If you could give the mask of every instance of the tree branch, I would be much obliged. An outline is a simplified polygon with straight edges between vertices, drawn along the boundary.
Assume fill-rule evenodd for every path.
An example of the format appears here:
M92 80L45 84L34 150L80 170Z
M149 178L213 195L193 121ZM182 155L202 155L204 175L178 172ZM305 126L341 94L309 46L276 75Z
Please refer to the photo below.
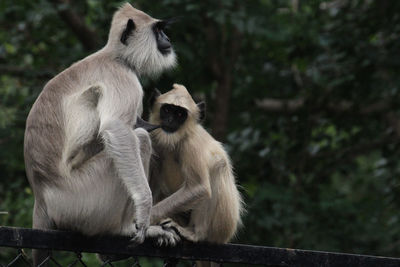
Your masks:
M96 33L85 24L81 16L78 15L75 11L71 9L70 5L69 0L50 0L56 8L59 15L63 21L67 24L77 37L82 44L86 50L91 51L100 48L100 39Z
M369 153L372 151L382 149L382 147L393 144L398 145L400 141L394 136L386 136L379 140L366 143L363 143L342 149L338 151L333 151L318 153L315 155L308 158L307 163L309 168L314 168L314 164L316 164L316 161L321 161L328 160L328 162L323 169L316 173L316 177L321 177L318 179L322 179L327 176L328 176L337 169L337 166L343 164L348 163L354 160L358 156Z
M210 52L207 59L209 68L217 83L217 87L215 93L215 111L212 123L212 132L214 137L218 140L223 141L227 130L230 105L230 101L232 86L232 78L235 64L236 64L241 46L241 32L232 24L232 30L222 29L211 19L207 17L203 17L204 26L204 31L206 39Z
M399 143L399 139L394 136L388 135L376 141L372 141L363 143L348 147L346 147L340 150L331 151L319 153L315 155L311 156L311 158L318 159L333 159L333 162L337 163L340 162L345 162L358 156L383 147L390 144L395 144Z
M256 106L260 108L264 110L264 111L273 112L291 113L299 111L300 109L304 107L304 99L302 98L290 100L286 100L269 98L266 98L262 100L256 100Z

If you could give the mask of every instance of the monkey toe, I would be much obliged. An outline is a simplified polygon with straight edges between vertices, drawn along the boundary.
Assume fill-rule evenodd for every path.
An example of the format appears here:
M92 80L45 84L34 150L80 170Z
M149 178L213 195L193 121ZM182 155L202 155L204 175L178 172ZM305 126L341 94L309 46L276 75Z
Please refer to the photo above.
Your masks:
M157 245L160 246L164 246L162 245L169 246L174 246L180 241L180 237L174 232L168 231L164 231L164 233L158 237L157 241Z
M161 245L162 247L164 243L164 239L163 238L159 238L157 241L157 245L161 247Z
M128 246L129 248L133 248L137 246L138 245L142 244L144 241L144 236L137 236L137 235L132 238L131 238Z
M162 227L162 229L166 231L171 232L176 235L179 236L180 236L181 233L180 232L178 229L180 228L178 224L176 222L169 218L167 218L163 220L158 224Z
M135 236L136 237L131 238L128 246L129 248L133 248L137 246L138 245L142 244L144 240L143 238Z
M134 236L131 238L130 243L131 243L130 247L133 247L144 242L146 235L146 227L138 227L136 232Z
M169 228L164 229L162 226L158 225L151 225L147 230L146 237L148 237L154 239L156 244L159 246L175 246L181 239L180 237L173 229Z
M173 221L171 220L173 219L167 218L161 221L160 222L159 224L163 229L171 227Z

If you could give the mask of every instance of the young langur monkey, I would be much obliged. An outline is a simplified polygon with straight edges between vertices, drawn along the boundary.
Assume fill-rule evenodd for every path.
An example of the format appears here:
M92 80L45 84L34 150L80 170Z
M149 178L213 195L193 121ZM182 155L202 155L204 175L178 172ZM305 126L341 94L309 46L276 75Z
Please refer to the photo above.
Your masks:
M149 163L152 151L150 135L142 128L133 129L137 116L141 116L143 91L138 78L141 75L156 75L175 65L175 54L168 38L163 31L168 22L155 19L126 3L114 14L107 43L104 48L69 67L48 82L34 104L27 119L24 146L24 153L27 176L33 189L35 200L33 215L33 228L75 230L87 235L104 234L119 234L132 236L132 243L141 243L146 236L157 237L159 242L174 244L180 239L173 230L168 231L160 226L149 226L152 197L148 182ZM33 251L34 265L39 264L48 254L44 251Z
M235 179L229 157L220 143L215 140L199 123L204 118L205 110L205 103L196 104L184 86L175 83L172 90L162 95L158 92L150 99L151 104L150 123L162 126L151 133L155 157L151 164L150 184L153 194L154 205L152 209L151 221L172 226L185 238L192 241L206 241L218 243L226 243L233 237L240 222L240 217L242 209L242 199L236 186ZM189 221L185 223L182 219L186 212L190 212ZM207 266L211 263L197 263L197 266Z

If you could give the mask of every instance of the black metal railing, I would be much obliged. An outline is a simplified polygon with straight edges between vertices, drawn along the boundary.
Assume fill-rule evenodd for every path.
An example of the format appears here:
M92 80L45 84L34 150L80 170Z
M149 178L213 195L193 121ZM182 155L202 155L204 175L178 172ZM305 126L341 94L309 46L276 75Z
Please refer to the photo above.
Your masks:
M373 256L325 252L245 245L235 244L226 244L222 245L203 243L193 243L183 242L174 247L157 247L152 240L147 240L142 244L132 248L128 247L130 237L116 236L103 236L87 237L78 233L62 231L54 231L7 227L0 227L0 247L8 247L17 249L15 258L8 262L2 262L0 257L0 266L31 266L31 262L24 252L23 248L44 249L58 251L70 251L75 253L75 260L68 266L86 266L81 253L86 252L114 255L131 258L130 266L140 266L137 257L155 257L166 259L169 265L172 266L181 260L192 262L198 260L210 261L222 263L240 263L248 265L309 267L318 266L337 267L349 266L353 267L384 266L400 266L400 258L393 258ZM56 266L62 266L51 254L46 260ZM104 263L104 266L113 266L111 260Z

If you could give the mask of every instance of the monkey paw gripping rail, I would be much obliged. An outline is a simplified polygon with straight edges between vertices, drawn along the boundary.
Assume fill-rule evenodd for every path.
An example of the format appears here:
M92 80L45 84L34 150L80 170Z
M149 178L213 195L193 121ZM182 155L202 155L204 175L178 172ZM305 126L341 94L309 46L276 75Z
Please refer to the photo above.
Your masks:
M132 257L133 263L129 266L140 266L137 257L155 257L167 259L164 266L175 266L179 260L191 261L202 260L224 263L240 263L246 265L281 266L311 267L316 266L338 267L347 266L355 267L382 266L400 266L400 258L392 258L372 256L312 251L233 244L220 245L201 243L196 244L184 242L175 247L158 247L150 240L133 248L128 248L129 238L120 236L106 236L86 237L77 233L61 231L47 231L31 229L8 227L0 227L0 247L9 247L17 249L15 258L9 262L2 262L0 252L0 266L31 266L31 262L21 248L30 248L69 251L76 253L76 259L68 266L87 266L81 257L81 252L108 254L124 257ZM52 266L62 266L50 255L46 260ZM102 266L113 266L112 262L105 262Z

